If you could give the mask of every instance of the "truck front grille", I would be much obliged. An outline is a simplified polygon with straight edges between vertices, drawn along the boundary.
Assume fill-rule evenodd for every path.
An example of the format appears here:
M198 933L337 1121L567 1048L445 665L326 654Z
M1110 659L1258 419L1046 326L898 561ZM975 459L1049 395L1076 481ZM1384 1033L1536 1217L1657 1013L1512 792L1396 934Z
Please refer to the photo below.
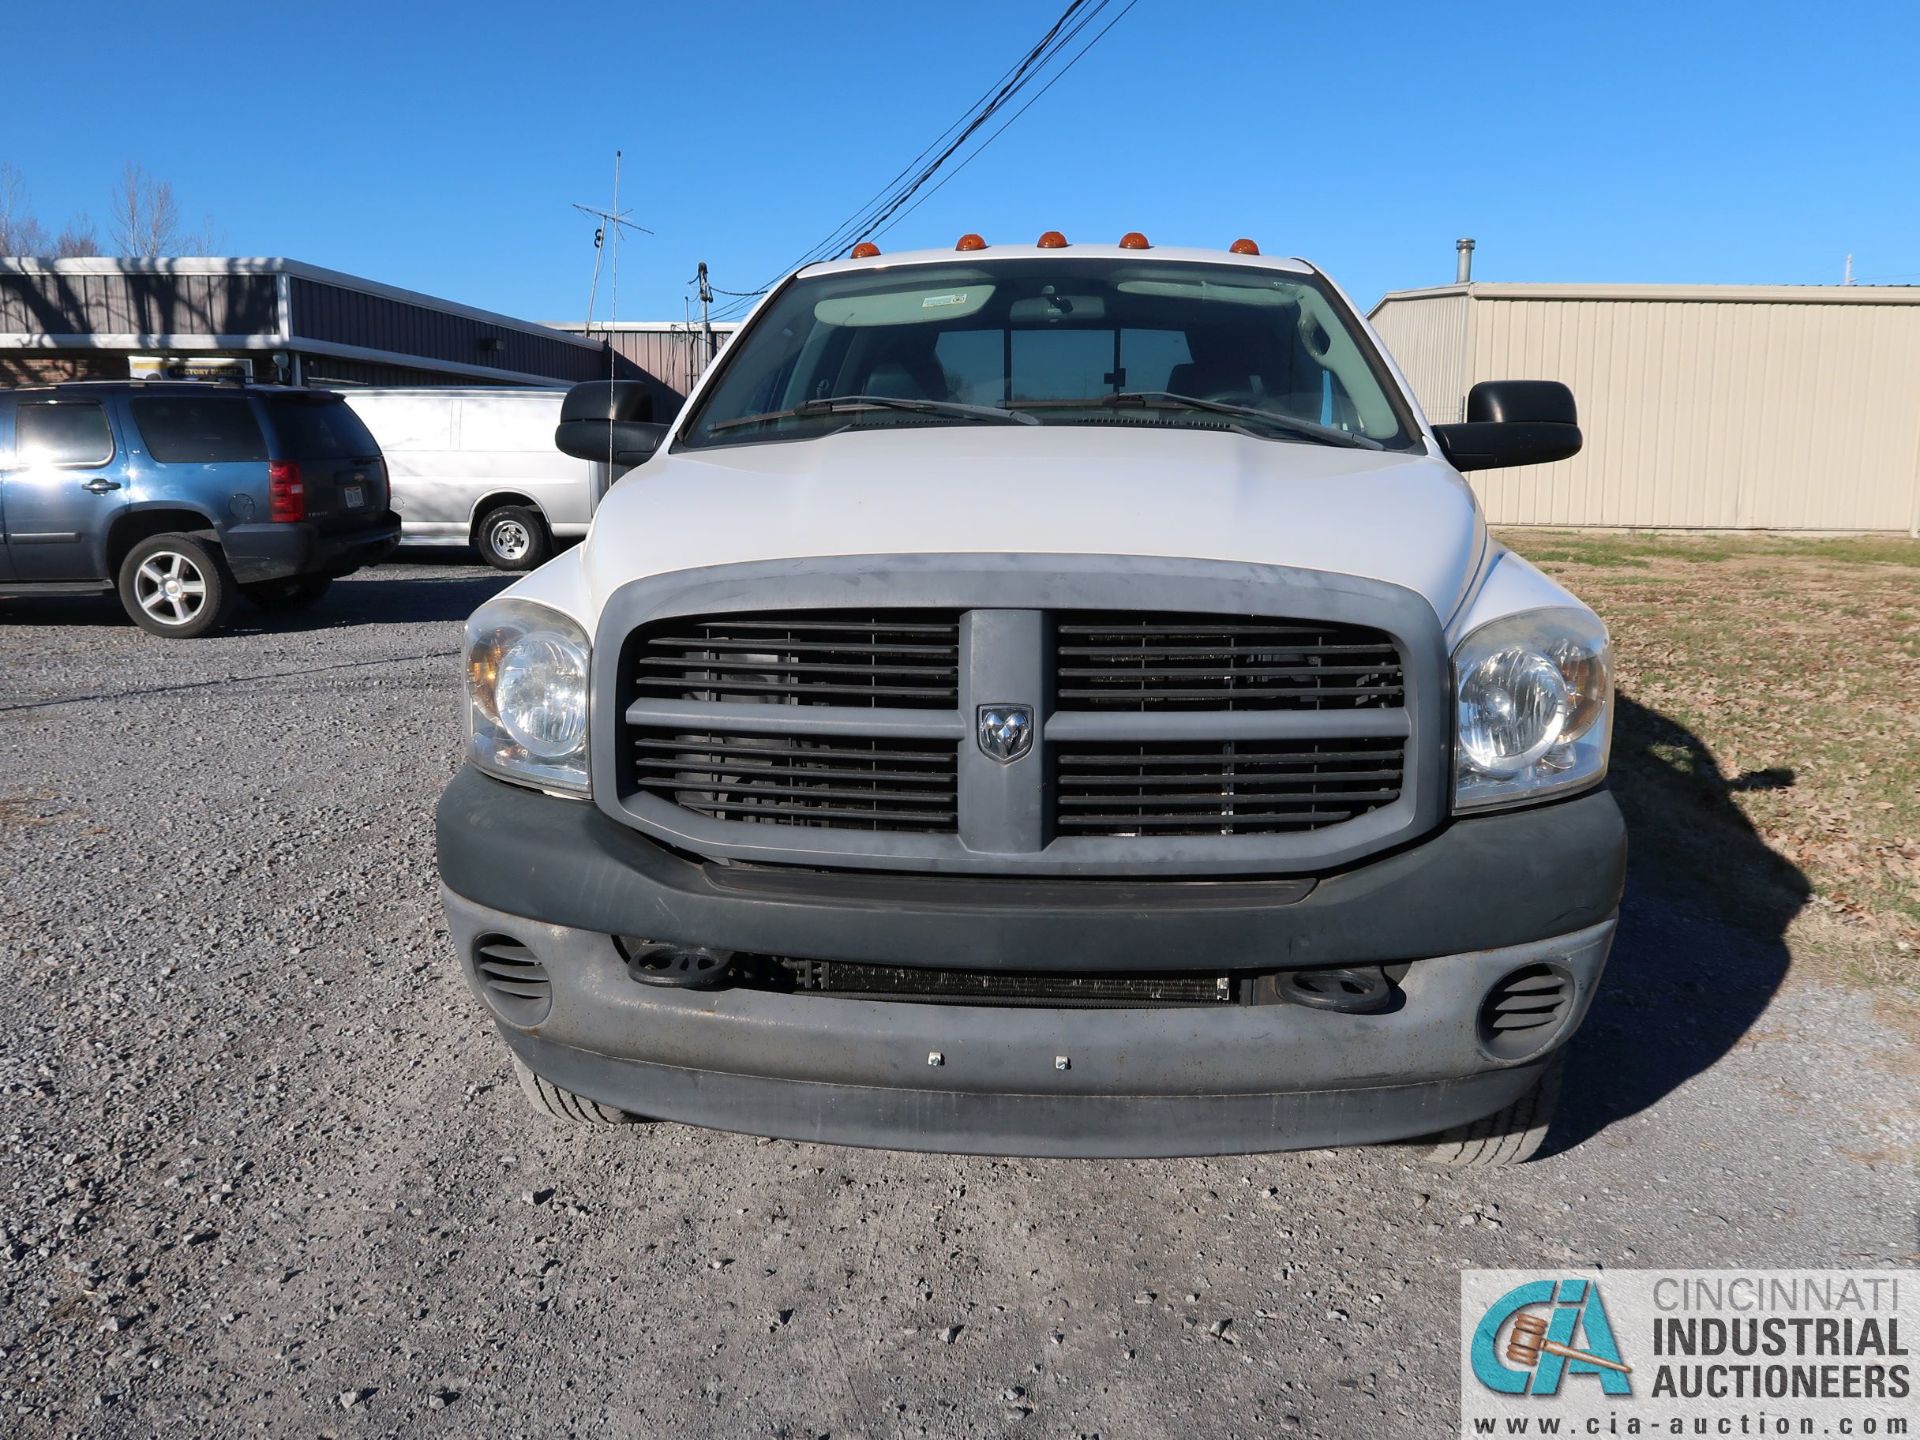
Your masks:
M950 611L850 612L764 613L677 618L648 628L637 639L632 660L635 695L657 699L851 707L954 708L958 695L958 614Z
M1325 584L1284 571L1251 585L1246 568L1201 561L1134 565L1088 557L861 557L702 575L635 582L607 605L595 649L596 789L604 808L686 853L769 865L1076 878L1310 874L1387 848L1440 821L1448 719L1444 637L1433 609L1408 591L1353 578ZM1239 613L1236 604L1266 602L1275 613Z
M1400 705L1404 690L1401 661L1391 637L1368 626L1231 616L1094 612L1062 615L1056 622L1055 669L1057 707L1061 710L1220 710L1346 709Z
M1398 800L1403 784L1404 744L1400 739L1111 743L1064 743L1052 749L1058 777L1053 790L1057 829L1062 834L1126 837L1205 834L1256 835L1315 830L1347 821Z
M950 834L956 826L956 746L951 743L832 737L668 733L644 729L632 733L633 769L639 788L696 814L735 822Z

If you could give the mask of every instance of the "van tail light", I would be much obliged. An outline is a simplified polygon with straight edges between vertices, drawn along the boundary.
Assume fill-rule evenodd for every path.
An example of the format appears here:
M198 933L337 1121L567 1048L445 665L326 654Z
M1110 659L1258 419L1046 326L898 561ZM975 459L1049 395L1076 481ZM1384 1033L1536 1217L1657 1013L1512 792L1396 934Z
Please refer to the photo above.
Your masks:
M306 519L306 495L299 464L289 461L274 461L269 463L270 501L270 519L275 522L296 522Z

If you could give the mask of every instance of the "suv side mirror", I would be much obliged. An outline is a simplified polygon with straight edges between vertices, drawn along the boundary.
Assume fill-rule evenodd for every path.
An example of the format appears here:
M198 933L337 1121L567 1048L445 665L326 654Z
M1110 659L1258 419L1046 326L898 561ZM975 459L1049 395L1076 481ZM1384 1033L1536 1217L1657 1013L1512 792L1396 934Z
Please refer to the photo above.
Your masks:
M572 387L565 397L555 435L556 448L572 457L624 466L638 465L652 456L665 438L669 426L653 423L653 396L645 382L626 380L585 381Z
M1481 381L1470 389L1466 422L1432 427L1446 458L1460 471L1547 463L1570 457L1581 450L1582 440L1573 393L1560 381Z

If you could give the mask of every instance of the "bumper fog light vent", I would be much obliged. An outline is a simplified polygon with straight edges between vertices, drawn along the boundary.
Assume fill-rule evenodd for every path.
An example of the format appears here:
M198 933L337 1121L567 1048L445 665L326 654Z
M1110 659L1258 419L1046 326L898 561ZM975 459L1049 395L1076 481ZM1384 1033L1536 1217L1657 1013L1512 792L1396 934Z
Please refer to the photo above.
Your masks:
M537 1024L545 1018L551 1008L552 986L544 966L529 948L509 937L491 935L481 937L474 945L473 960L475 975L488 1001L504 1019L522 1026Z
M1537 963L1510 972L1488 992L1479 1012L1480 1044L1488 1054L1503 1060L1521 1060L1544 1049L1560 1032L1571 1008L1576 990L1570 973L1559 964Z

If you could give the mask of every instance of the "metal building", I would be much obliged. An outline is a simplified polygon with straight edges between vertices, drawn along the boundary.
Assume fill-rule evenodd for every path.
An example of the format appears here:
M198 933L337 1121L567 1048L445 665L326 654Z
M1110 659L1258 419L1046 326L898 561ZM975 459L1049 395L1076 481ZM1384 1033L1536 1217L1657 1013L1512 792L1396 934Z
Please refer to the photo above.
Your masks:
M689 323L653 322L622 322L602 323L552 322L552 328L610 343L612 350L651 383L655 395L655 417L664 420L676 412L705 368L738 328L738 323L715 323L704 328L698 321Z
M1546 467L1479 472L1470 477L1492 521L1505 524L1920 533L1920 287L1599 285L1472 283L1387 294L1370 317L1435 424L1463 419L1466 394L1475 381L1505 378L1556 378L1574 389L1586 438L1581 455Z
M77 378L124 378L147 365L223 359L245 363L256 380L353 385L550 384L605 376L611 364L620 378L638 378L638 371L599 340L287 259L184 258L149 260L94 258L59 260L0 258L0 385Z

